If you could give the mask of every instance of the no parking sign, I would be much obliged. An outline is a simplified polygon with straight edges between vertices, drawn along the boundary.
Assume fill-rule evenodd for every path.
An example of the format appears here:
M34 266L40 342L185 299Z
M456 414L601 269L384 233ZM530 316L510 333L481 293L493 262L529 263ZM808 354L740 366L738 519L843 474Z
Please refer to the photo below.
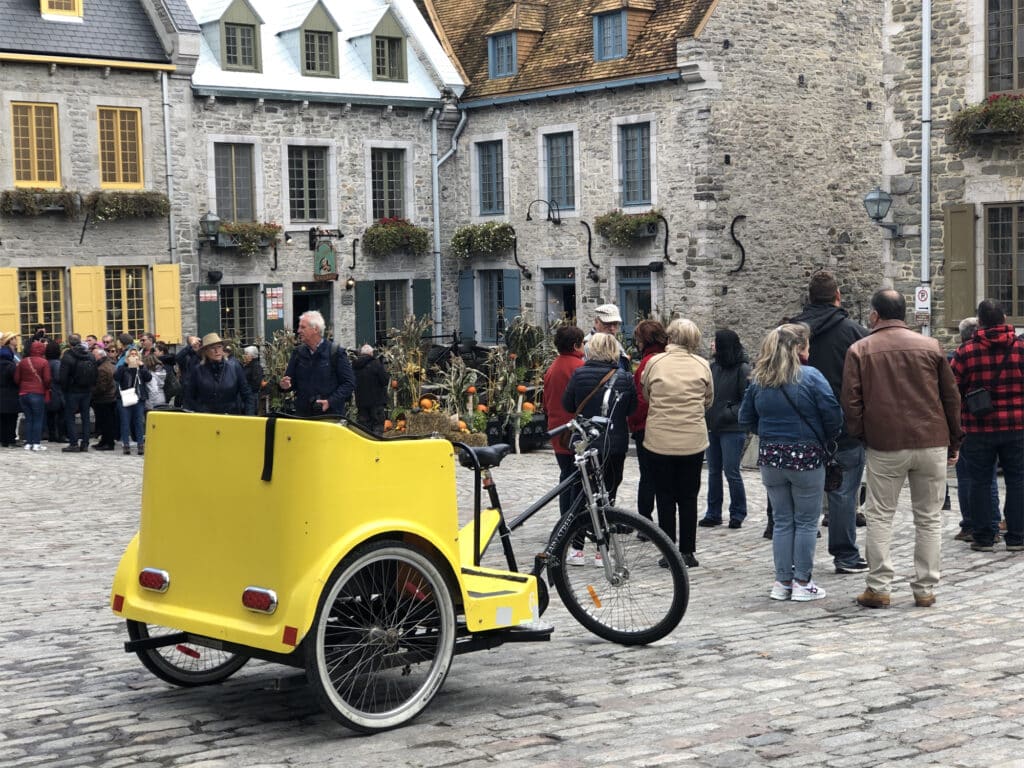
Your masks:
M931 301L931 291L930 286L923 285L916 288L915 293L915 323L922 326L928 326L930 323Z

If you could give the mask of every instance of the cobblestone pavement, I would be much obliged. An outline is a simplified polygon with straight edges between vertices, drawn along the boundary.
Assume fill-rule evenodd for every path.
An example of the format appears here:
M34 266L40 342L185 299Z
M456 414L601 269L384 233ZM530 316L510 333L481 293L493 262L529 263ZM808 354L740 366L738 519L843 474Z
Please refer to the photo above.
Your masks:
M943 576L933 609L915 609L907 581L912 569L912 531L906 490L897 521L893 608L871 612L854 605L864 577L834 575L823 537L818 544L816 580L829 591L827 599L807 604L777 603L766 597L772 580L770 543L763 539L764 492L755 471L744 471L752 515L740 530L700 529L689 611L673 635L649 647L627 648L601 641L573 621L555 598L546 616L557 628L551 643L514 645L456 657L445 686L421 717L406 728L370 737L355 736L320 712L309 689L279 682L296 679L291 669L254 661L223 685L187 690L162 684L122 649L126 629L108 609L109 585L121 552L136 528L143 459L118 453L63 455L53 449L40 455L12 449L0 452L4 483L0 584L4 596L0 637L0 766L488 766L747 766L1024 766L1023 553L975 553L954 540L958 512L944 513ZM550 451L510 457L496 473L509 510L520 508L558 476ZM553 520L548 514L516 533L521 555L535 552ZM619 505L630 507L635 499L636 461L630 457ZM468 502L470 475L460 469L461 499ZM216 482L246 482L196 469ZM189 503L190 482L182 479L182 503Z

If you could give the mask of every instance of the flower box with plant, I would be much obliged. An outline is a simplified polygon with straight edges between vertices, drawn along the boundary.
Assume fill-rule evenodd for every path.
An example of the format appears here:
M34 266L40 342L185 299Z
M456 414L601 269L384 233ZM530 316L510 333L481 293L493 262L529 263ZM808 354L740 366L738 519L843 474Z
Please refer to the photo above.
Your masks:
M217 247L224 248L237 248L240 254L248 256L257 254L262 248L266 248L276 243L282 228L279 224L268 222L225 222L220 225L218 236Z
M414 225L406 219L395 217L380 219L365 231L362 238L362 247L365 253L376 256L385 256L398 251L406 251L416 255L428 252L430 245L430 234L427 229Z
M656 236L661 215L657 210L639 214L627 214L618 209L597 217L594 224L595 231L614 245L621 247L628 247L637 239Z
M85 200L85 209L91 218L98 221L112 221L131 218L141 219L156 218L165 218L170 213L170 200L164 193L153 191L97 191L89 194Z
M77 217L81 207L81 197L78 192L66 190L47 190L40 188L16 188L0 192L0 214L7 216L38 216L46 213L63 212L66 218L73 219Z
M980 139L987 135L1017 135L1024 134L1024 94L993 94L979 104L968 107L950 117L947 126L947 134L953 142L963 144Z
M464 259L468 259L474 256L486 256L505 253L512 249L515 239L515 233L513 227L506 223L488 222L480 224L470 224L459 227L455 232L451 241L451 251L454 256Z

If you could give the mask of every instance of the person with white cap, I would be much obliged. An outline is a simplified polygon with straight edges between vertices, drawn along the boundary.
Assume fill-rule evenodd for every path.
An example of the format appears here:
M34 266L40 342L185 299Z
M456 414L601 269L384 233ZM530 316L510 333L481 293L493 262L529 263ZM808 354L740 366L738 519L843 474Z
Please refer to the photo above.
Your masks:
M621 330L622 321L618 306L609 303L597 306L594 311L593 329L584 337L584 347L594 334L601 333L609 334L616 338ZM632 372L629 358L620 342L619 345L619 367L628 373Z

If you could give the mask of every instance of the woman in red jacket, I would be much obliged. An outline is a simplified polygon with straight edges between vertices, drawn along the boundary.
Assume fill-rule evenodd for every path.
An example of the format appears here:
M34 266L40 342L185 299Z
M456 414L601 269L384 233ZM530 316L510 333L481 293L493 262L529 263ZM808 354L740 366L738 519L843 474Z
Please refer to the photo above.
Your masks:
M562 406L562 398L573 372L583 364L583 331L575 326L563 326L556 331L554 342L558 355L544 375L543 402L545 412L547 416L547 428L550 430L569 422L573 415ZM556 438L553 442L553 447L560 470L560 482L572 474L575 468L572 452ZM560 511L563 516L570 507L578 491L574 488L563 492L560 497Z
M649 520L653 520L655 493L653 471L650 465L650 456L643 443L649 406L643 395L641 383L641 376L650 358L665 351L665 347L668 342L664 325L658 321L649 319L639 322L633 331L634 342L642 358L634 374L634 382L637 393L637 408L627 420L628 430L635 441L639 472L639 479L637 493L637 509L639 514Z
M44 356L46 345L38 340L31 344L29 356L22 359L15 370L14 379L19 388L19 399L26 422L25 432L26 438L25 449L39 452L47 449L40 444L45 417L45 402L52 382L51 370Z

